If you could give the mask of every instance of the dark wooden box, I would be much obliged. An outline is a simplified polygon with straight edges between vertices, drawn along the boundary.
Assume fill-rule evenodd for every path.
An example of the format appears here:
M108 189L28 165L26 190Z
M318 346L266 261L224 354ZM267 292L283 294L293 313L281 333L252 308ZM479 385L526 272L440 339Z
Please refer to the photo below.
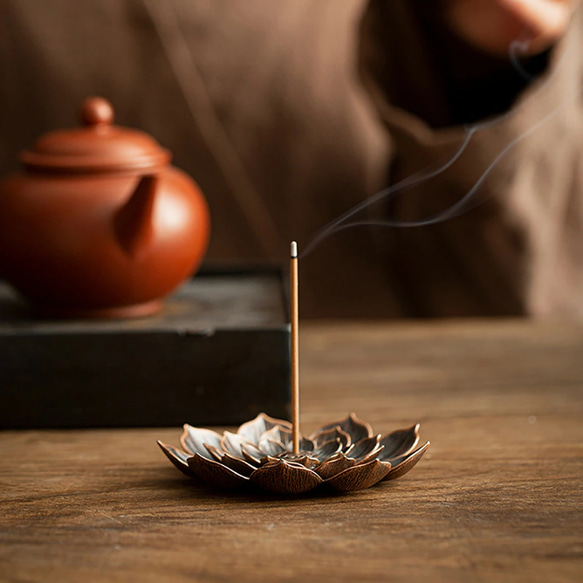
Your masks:
M235 425L250 419L261 411L280 418L289 418L290 376L288 312L281 272L277 269L229 270L207 270L185 285L169 299L160 315L136 320L95 321L61 321L36 319L15 297L7 285L0 283L0 428L42 428L175 426L187 422L200 425Z

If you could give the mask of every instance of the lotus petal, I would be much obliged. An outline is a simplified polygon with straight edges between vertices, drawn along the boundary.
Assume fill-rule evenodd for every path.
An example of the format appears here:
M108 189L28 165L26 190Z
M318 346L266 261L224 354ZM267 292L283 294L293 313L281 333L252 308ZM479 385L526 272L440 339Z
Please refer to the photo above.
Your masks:
M321 429L317 432L324 431L338 427L350 436L352 444L364 438L373 436L373 432L370 425L358 419L354 413L351 413L348 417L338 422L328 424L320 428Z
M241 447L241 449L244 460L257 467L261 465L261 458L265 457L263 453L250 443Z
M385 446L383 452L379 455L379 459L386 461L405 455L413 450L419 440L419 431L420 425L417 424L407 429L395 431L381 438L380 443Z
M251 473L257 469L256 467L241 459L234 457L227 453L225 453L222 459L222 463L229 468L233 470L237 473L248 478L251 474Z
M205 443L204 446L211 455L213 459L219 462L222 462L222 457L223 459L224 452L218 448L212 445L208 444Z
M390 480L398 478L406 474L418 463L425 453L431 443L428 441L414 452L395 459L391 463L392 467L389 473L383 478L386 480ZM382 462L386 464L390 462Z
M276 463L280 461L280 458L271 456L266 456L261 459L261 466L266 465L272 463Z
M317 448L324 443L331 441L340 440L343 446L343 450L351 445L351 440L350 435L343 430L338 426L331 429L323 430L318 431L311 436L316 449Z
M198 454L196 454L188 459L188 463L191 470L203 481L222 488L229 489L234 489L239 488L248 483L249 479L219 462L205 458Z
M322 484L322 478L315 472L299 464L282 460L278 460L269 463L254 471L250 477L250 481L263 489L277 493L292 494L300 494L311 490Z
M292 441L292 433L291 429L282 427L280 425L276 425L267 431L261 436L260 441L264 439L268 439L276 442L280 442L285 445Z
M285 420L281 420L270 417L264 413L260 413L256 418L251 421L247 422L240 426L237 433L252 443L257 445L262 435L267 431L277 425L282 427L291 429L291 424Z
M240 435L225 431L221 439L221 446L224 451L235 457L242 457L241 446L251 444L248 440Z
M380 434L376 436L364 438L352 445L345 453L349 457L356 460L361 460L368 456L372 453L379 452L381 448L380 443L381 435Z
M222 449L233 457L241 459L244 459L257 466L260 464L260 458L264 455L256 446L240 435L225 431L221 440Z
M281 442L275 441L270 440L272 439L266 439L262 437L258 445L258 449L262 452L263 455L276 456L288 450L286 448ZM267 432L265 435L270 432Z
M180 443L184 449L193 453L194 455L196 453L208 459L213 459L209 452L204 446L205 443L217 447L221 448L221 436L214 431L208 429L204 429L193 427L185 423L183 432L180 438Z
M318 467L314 468L314 471L320 475L325 480L347 469L356 465L356 460L347 458L343 453L339 454L322 462Z
M378 459L380 453L383 449L384 446L380 445L378 447L367 454L358 459L357 462L358 465L364 464L373 459ZM385 460L380 460L383 461Z
M333 489L344 492L368 488L380 481L387 475L391 468L390 462L384 462L374 459L372 461L349 468L326 480L325 483Z
M319 460L323 461L329 458L342 450L342 444L339 440L335 440L326 442L312 452L312 455Z
M165 444L158 439L157 443L167 457L176 468L189 477L195 476L194 472L189 467L187 459L193 455L177 449L171 446Z
M305 437L301 437L299 447L300 445L300 451L303 451L308 453L308 454L314 451L315 447L315 446L314 442L310 439Z
M293 448L293 441L291 429L284 427L279 427L279 424L277 428L279 428L276 433L276 428L275 426L262 436L264 437L273 431L275 436L279 432L279 437L274 441L279 441L285 445L286 450L291 451ZM308 454L314 450L314 442L306 437L300 437L300 450Z
M286 451L278 456L278 459L284 460L288 462L300 464L311 469L315 467L321 465L319 460L301 452L296 454L292 452Z

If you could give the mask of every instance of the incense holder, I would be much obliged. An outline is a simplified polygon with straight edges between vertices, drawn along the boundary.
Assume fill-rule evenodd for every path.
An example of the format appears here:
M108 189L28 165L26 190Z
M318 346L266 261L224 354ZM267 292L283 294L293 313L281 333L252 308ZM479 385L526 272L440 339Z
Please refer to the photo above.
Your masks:
M193 427L185 423L180 440L181 450L158 441L159 446L175 467L188 476L195 477L211 485L227 489L237 489L249 486L280 494L300 494L321 488L344 492L368 488L382 481L399 478L411 470L419 461L429 446L429 442L415 450L419 437L419 423L407 429L394 431L386 435L374 434L371 426L351 414L343 420L325 425L308 437L301 437L299 453L293 453L292 428L290 423L261 413L253 420L241 425L236 433L226 431L222 435L212 430Z

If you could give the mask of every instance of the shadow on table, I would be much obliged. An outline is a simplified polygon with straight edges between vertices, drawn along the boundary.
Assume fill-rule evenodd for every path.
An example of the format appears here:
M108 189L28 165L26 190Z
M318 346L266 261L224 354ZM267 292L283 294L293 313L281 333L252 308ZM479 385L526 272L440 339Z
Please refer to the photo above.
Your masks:
M345 493L319 488L303 494L295 495L280 494L267 492L251 485L238 490L230 490L213 487L195 477L189 478L176 473L172 468L168 468L168 476L155 479L146 480L134 483L136 487L155 490L165 494L164 500L174 499L183 502L188 498L200 503L202 499L213 501L218 499L227 500L234 503L267 502L297 500L306 500L343 498L348 495L352 496L358 495L360 491Z

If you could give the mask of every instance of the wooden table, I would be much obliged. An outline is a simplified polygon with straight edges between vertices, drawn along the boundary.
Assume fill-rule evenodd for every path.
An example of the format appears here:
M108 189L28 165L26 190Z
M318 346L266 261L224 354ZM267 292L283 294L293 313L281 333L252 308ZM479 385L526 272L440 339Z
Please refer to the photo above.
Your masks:
M569 324L545 324L516 321L468 322L461 323L309 325L302 332L303 429L307 432L352 410L382 432L421 422L421 438L433 442L427 455L407 477L346 496L291 498L214 493L194 485L171 466L155 445L156 437L177 444L179 429L3 432L0 436L0 579L16 581L326 581L554 581L583 581L583 327Z

